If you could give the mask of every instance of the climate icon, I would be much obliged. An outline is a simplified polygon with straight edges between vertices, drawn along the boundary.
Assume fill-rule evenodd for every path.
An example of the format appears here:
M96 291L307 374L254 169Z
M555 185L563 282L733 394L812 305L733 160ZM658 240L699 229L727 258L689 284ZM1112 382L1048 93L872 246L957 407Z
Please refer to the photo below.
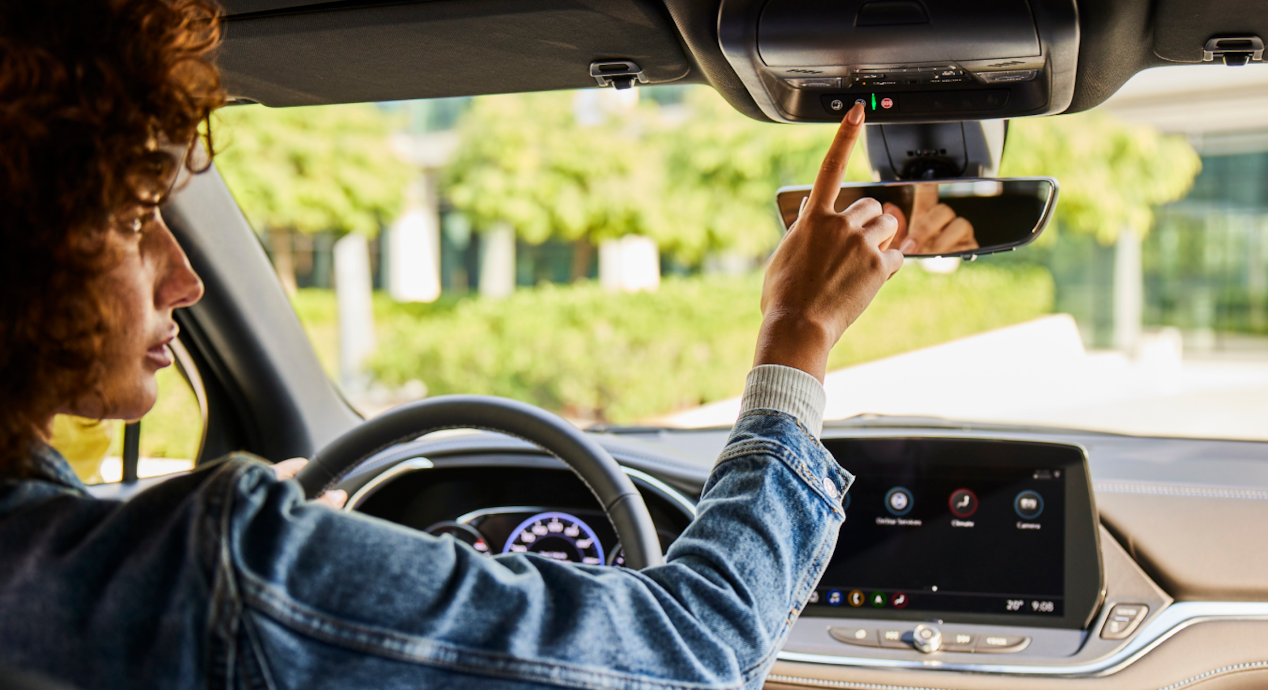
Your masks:
M951 495L949 501L949 506L952 513L959 518L966 518L972 516L978 508L978 499L974 492L968 489L962 488L954 491Z

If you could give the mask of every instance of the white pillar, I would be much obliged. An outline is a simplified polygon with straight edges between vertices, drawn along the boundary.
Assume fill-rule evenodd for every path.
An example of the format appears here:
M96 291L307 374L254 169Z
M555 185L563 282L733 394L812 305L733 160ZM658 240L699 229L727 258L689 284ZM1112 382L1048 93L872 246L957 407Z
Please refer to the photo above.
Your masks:
M1141 238L1129 228L1124 228L1119 232L1115 249L1114 292L1114 347L1121 351L1134 354L1139 346L1143 319L1143 274L1141 248Z
M601 243L599 249L599 277L601 286L606 290L632 292L643 290L657 291L660 281L660 264L658 247L652 238L636 235L628 235L618 239L608 240Z
M499 223L495 227L485 231L481 236L479 290L482 296L495 299L509 296L514 292L516 281L515 236L512 227L507 223Z
M367 387L368 381L363 369L364 359L376 350L368 241L363 235L352 233L334 243L335 286L338 310L340 380L346 392L359 392Z
M438 201L434 185L434 174L424 170L405 213L388 229L387 238L388 250L386 263L388 292L397 302L434 302L441 294L440 266L440 221Z

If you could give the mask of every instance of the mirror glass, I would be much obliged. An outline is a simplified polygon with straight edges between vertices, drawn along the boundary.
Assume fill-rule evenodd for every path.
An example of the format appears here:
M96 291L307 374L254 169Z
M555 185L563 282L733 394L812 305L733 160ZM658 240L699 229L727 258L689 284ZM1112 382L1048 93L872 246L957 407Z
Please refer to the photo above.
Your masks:
M911 257L974 256L1013 249L1035 240L1050 221L1056 202L1058 185L1053 178L1014 178L1010 179L963 179L936 181L843 184L836 201L836 210L842 211L861 198L870 197L882 203L884 210L899 219L899 229L891 246L901 246L908 237L916 243L904 253ZM797 218L804 199L808 197L811 186L783 187L777 193L777 205L786 231Z

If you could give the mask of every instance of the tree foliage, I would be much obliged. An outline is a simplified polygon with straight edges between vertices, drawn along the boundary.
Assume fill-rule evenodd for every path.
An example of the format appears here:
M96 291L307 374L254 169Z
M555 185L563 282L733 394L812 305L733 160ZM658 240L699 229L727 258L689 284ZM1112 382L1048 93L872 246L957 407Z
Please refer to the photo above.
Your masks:
M646 205L653 201L659 189L658 171L641 143L642 113L616 114L588 127L576 123L572 91L491 96L476 99L459 124L460 144L443 182L449 202L469 215L477 228L485 229L507 221L521 238L534 244L551 238L598 241L627 234L656 234L647 221Z
M1060 194L1056 211L1057 226L1070 231L1093 234L1103 243L1111 243L1124 228L1143 236L1153 226L1153 208L1179 199L1188 191L1201 168L1200 157L1182 136L1164 135L1149 126L1127 124L1105 113L1094 112L1054 117L1012 120L1001 167L1001 176L1052 176L1059 180Z
M272 109L256 105L231 107L218 111L216 129L220 151L216 158L217 167L255 229L275 228L311 233L330 230L375 236L380 226L400 212L412 170L391 149L390 137L399 122L372 104Z
M445 179L447 198L482 228L507 221L524 240L535 243L551 238L597 242L629 234L647 235L686 261L695 261L712 249L735 249L754 256L772 247L779 235L773 200L774 186L811 181L834 130L831 126L783 127L755 122L734 111L712 89L688 89L684 103L664 106L645 98L634 108L611 107L615 94L602 91L597 99L568 92L505 95L477 99L459 127L461 145ZM576 116L586 97L597 103L603 117L600 122L584 123ZM867 179L866 163L857 161L851 168L853 179Z
M483 228L507 221L523 239L536 244L548 238L601 240L633 233L648 235L684 261L695 262L712 250L733 250L757 257L777 243L780 230L772 199L778 186L811 183L836 128L832 125L778 125L754 121L734 111L712 89L688 86L681 103L663 106L645 97L636 109L610 111L601 123L587 126L578 122L575 91L478 98L460 126L461 145L446 179L448 198ZM1152 208L1183 196L1200 168L1200 158L1182 138L1162 135L1149 127L1125 124L1101 112L1049 118L1028 118L1012 122L1001 175L1057 177L1061 185L1057 223L1070 231L1092 233L1108 243L1125 227L1142 234L1152 225ZM869 180L871 174L861 145L850 165L846 180Z

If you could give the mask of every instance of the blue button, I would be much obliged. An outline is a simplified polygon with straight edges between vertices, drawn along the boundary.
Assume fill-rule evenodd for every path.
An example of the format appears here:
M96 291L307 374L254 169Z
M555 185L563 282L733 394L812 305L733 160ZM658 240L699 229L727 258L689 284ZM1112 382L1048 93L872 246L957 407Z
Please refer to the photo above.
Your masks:
M1024 519L1031 520L1038 518L1043 511L1044 505L1042 497L1036 492L1032 490L1027 490L1019 493L1016 497L1014 503L1014 507L1017 514Z
M827 598L827 603L833 606L837 606L841 605L843 598L842 593L838 590L829 590Z
M904 516L910 512L914 501L911 492L903 487L894 487L886 494L885 501L885 506L890 513L895 516Z

